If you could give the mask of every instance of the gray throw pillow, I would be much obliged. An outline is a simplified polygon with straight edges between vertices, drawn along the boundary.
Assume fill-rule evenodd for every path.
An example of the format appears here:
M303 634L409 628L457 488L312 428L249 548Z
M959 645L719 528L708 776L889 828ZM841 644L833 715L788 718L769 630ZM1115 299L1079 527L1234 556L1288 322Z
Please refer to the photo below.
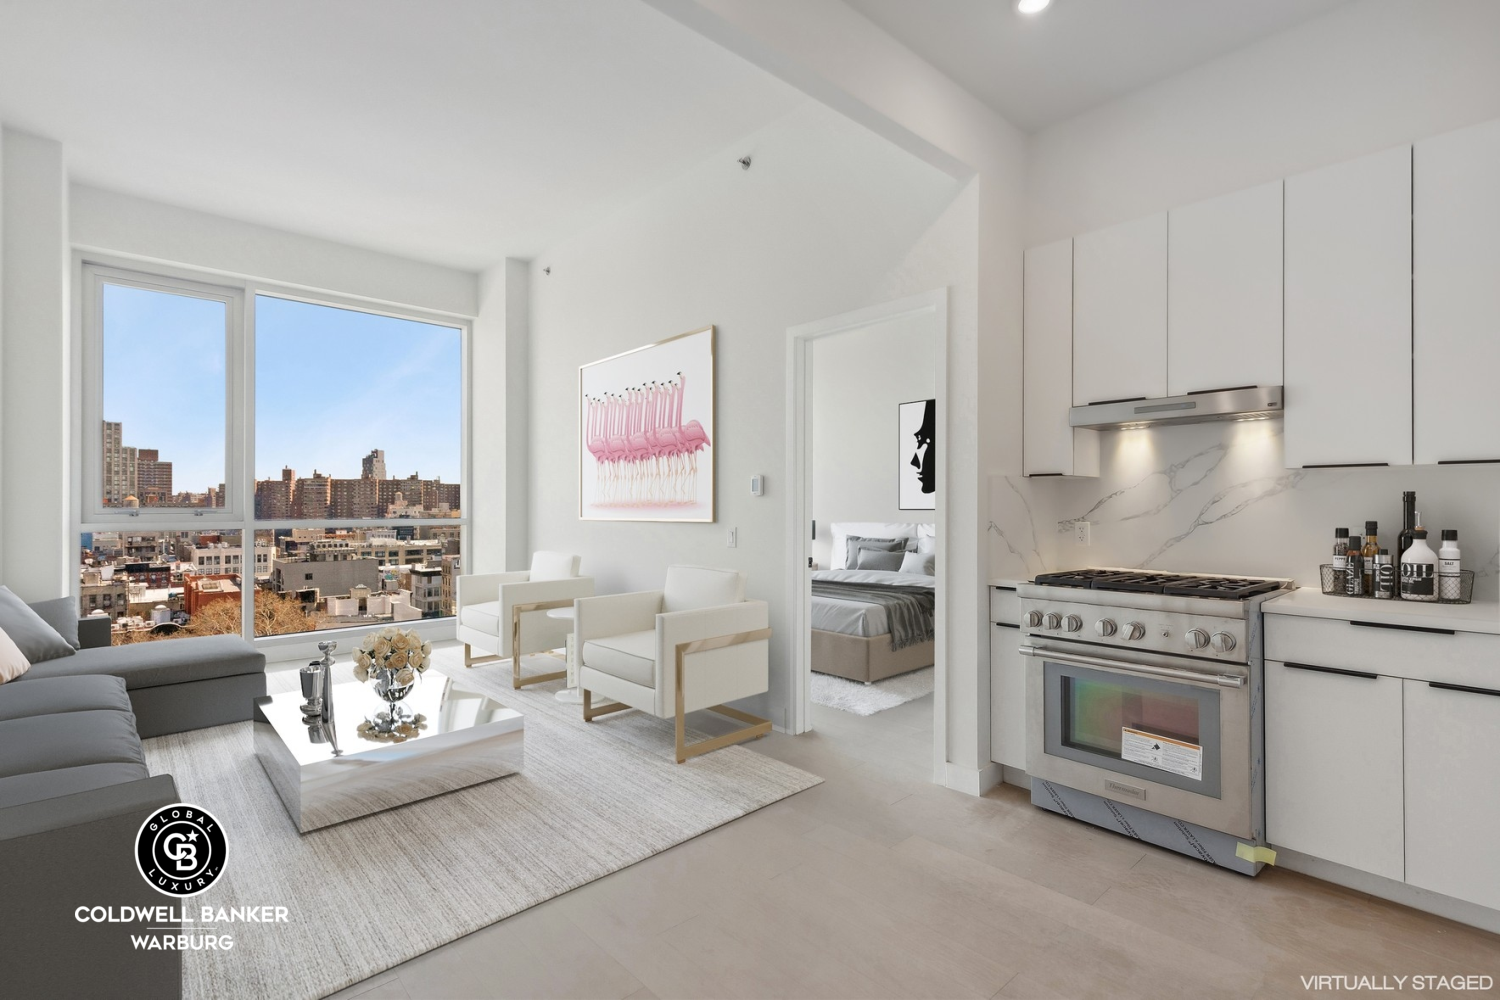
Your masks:
M0 585L0 628L8 634L29 661L33 664L74 654L74 647L8 588Z
M858 558L860 549L865 548L873 549L877 551L891 551L900 552L905 550L908 540L903 538L888 539L872 538L851 535L846 538L846 554L845 567L852 569L858 569Z
M76 650L81 648L78 632L79 626L79 609L77 601L69 596L48 601L36 602L29 605L45 622Z
M935 553L909 552L905 554L899 570L902 573L935 576Z
M905 553L901 551L884 551L865 547L858 550L856 569L863 570L875 570L893 572L900 570Z

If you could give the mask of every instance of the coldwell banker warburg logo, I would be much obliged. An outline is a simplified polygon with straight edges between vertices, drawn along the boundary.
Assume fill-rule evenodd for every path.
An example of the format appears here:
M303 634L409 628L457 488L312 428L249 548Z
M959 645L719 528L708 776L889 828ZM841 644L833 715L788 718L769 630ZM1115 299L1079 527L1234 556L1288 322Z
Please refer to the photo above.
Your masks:
M208 889L223 873L226 861L227 847L224 831L216 819L201 807L184 802L164 807L146 819L137 834L135 848L137 865L142 875L151 886L164 894L180 897L194 896Z

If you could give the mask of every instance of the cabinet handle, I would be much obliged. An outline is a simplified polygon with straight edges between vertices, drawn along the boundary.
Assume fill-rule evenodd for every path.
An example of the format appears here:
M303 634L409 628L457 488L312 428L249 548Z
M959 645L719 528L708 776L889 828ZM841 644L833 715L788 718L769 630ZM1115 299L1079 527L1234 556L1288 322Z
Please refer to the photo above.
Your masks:
M1440 682L1428 682L1429 687L1437 689L1500 697L1500 690L1495 690L1464 685L1451 684Z
M1389 467L1389 462L1365 462L1363 463L1337 463L1303 464L1302 469L1327 469L1350 468L1385 467Z
M992 622L995 626L1013 629L1019 629L1019 625L1015 623L1001 622Z
M1500 459L1460 459L1456 460L1439 460L1438 465L1461 465L1484 464L1495 464L1500 463Z
M1032 472L1024 474L1030 478L1055 477L1061 477L1066 475L1065 473L1057 472Z
M1341 668L1334 668L1286 661L1283 665L1288 668L1323 673L1342 675L1366 679L1378 679L1378 674Z
M1350 620L1348 624L1359 627L1384 629L1443 635L1456 635L1456 631L1451 629L1415 626L1392 623Z

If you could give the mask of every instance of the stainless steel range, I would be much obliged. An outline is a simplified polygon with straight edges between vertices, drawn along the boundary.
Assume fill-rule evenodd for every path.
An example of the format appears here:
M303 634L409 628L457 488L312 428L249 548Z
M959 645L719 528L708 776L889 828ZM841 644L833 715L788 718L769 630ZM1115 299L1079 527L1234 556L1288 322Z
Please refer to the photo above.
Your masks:
M1291 581L1120 570L1088 569L1042 575L1018 589L1023 614L1021 651L1027 658L1027 766L1035 805L1248 874L1257 874L1264 862L1263 649L1260 604L1289 587Z

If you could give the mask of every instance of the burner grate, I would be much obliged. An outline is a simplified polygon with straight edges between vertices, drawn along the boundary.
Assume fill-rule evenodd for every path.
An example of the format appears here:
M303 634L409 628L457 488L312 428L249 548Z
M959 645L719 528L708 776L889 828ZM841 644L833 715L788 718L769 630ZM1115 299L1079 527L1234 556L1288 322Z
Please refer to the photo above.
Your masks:
M1196 576L1161 572L1094 569L1080 569L1037 575L1034 582L1038 585L1082 588L1118 592L1149 593L1234 600L1244 600L1281 589L1282 584L1276 581L1225 577Z

